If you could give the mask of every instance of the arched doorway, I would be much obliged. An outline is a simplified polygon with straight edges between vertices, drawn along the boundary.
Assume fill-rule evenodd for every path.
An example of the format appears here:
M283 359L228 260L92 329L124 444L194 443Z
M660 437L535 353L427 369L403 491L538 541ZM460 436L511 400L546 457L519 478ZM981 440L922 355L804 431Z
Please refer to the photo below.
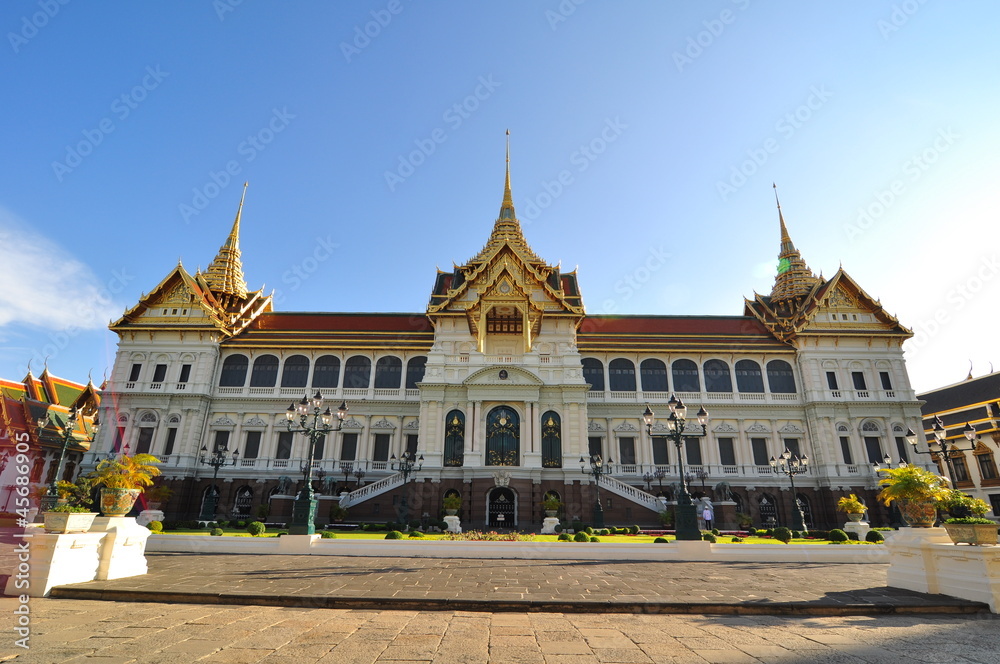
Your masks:
M766 528L772 528L778 524L776 505L774 498L768 494L764 494L759 500L759 509L761 524Z
M237 491L232 512L233 519L246 520L251 516L251 510L253 499L253 490L248 486L244 485Z
M498 406L490 411L487 418L486 465L493 466L520 466L519 449L520 435L519 416L515 410L508 406Z
M504 487L495 487L490 492L487 498L487 523L489 527L512 528L517 527L516 502L516 496L511 489Z
M205 488L203 492L201 507L198 519L211 521L215 520L215 516L220 494L219 487L212 485Z

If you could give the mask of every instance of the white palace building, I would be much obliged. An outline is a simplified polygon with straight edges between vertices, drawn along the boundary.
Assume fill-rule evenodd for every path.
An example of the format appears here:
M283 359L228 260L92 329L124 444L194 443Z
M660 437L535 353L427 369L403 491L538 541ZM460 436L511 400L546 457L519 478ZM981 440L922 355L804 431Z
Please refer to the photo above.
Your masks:
M197 519L211 494L218 498L217 519L249 518L269 504L271 522L288 521L294 496L304 483L308 438L288 432L285 414L290 402L319 391L334 408L343 401L350 408L340 430L317 444L313 473L321 524L338 501L349 507L347 521L396 521L405 498L410 518L440 518L443 496L458 492L463 526L539 528L543 495L554 492L563 502L561 518L590 520L596 496L589 458L601 455L600 495L608 525L657 524L659 511L676 497L680 479L677 452L665 425L671 394L710 413L706 436L691 426L682 447L691 492L714 500L717 525L734 528L740 512L759 524L790 523L793 497L789 476L774 472L768 461L786 450L809 458L808 471L794 477L795 494L810 526L830 528L844 519L833 511L836 498L853 491L869 502L873 522L888 521L885 510L875 506L873 461L900 460L905 430L922 431L920 404L910 386L901 344L912 335L841 268L828 280L813 275L789 237L779 206L779 268L771 293L745 300L741 316L593 316L586 313L575 272L563 273L530 250L514 210L508 163L503 201L484 248L460 267L435 274L426 311L407 313L276 312L270 296L247 288L239 246L242 201L230 234L209 267L192 275L179 265L110 327L120 338L115 364L100 405L101 435L82 465L86 468L114 449L152 453L161 459L165 480L176 492L163 508L168 519ZM405 451L424 460L406 476L396 470ZM649 433L641 417L648 404L658 418ZM205 463L216 450L227 464L217 468Z

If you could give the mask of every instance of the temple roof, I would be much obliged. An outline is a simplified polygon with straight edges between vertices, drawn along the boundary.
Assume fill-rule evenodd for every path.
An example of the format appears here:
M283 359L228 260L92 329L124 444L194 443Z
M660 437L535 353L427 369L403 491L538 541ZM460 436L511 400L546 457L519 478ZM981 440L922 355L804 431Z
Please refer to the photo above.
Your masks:
M586 316L578 331L577 344L581 352L613 351L664 352L779 352L786 353L795 352L792 347L777 340L761 322L749 316L686 317L682 316Z
M433 331L429 319L421 313L281 313L268 312L260 315L240 334L222 344L229 348L298 348L383 349L428 351L433 343Z
M245 183L243 193L233 225L232 230L216 256L202 276L209 289L218 296L223 296L227 295L242 299L246 298L248 294L247 284L244 278L239 241L239 235L241 216L246 190L248 183Z

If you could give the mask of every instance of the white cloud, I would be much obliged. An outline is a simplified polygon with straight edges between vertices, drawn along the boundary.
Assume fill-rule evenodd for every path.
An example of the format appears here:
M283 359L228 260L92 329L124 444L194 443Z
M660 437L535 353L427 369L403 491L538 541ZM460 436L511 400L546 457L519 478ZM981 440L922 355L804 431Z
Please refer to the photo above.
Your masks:
M118 316L122 310L121 306L114 302L107 284L103 284L90 268L57 244L33 231L24 223L8 211L0 207L0 285L0 331L4 326L25 325L41 328L58 328L100 329L107 325L107 321Z

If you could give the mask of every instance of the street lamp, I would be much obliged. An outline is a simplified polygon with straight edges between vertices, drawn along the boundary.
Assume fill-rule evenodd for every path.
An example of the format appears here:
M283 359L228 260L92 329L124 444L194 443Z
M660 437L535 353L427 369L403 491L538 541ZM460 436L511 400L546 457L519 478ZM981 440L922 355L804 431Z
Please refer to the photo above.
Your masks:
M604 514L599 492L600 478L610 472L610 467L613 463L613 459L608 459L605 466L605 463L600 455L592 455L589 459L589 463L591 470L590 474L594 476L596 498L593 510L593 519L595 528L603 528L605 523L604 520ZM580 461L582 471L586 474L586 466L588 462L583 456Z
M971 445L967 448L960 448L957 443L952 443L953 450L949 450L949 446L947 438L947 431L940 416L935 416L932 430L933 440L928 440L928 451L917 450L917 434L908 428L904 438L912 447L915 453L927 455L937 454L944 457L945 463L945 469L948 474L954 488L956 477L950 454L951 451L961 452L974 450L978 436L976 430L967 422L962 432L964 436ZM937 446L936 451L933 446Z
M357 488L361 488L361 484L362 480L366 473L359 465L354 471L353 474L356 478L357 482Z
M701 427L701 433L685 433L687 414L687 408L682 401L672 394L668 403L671 413L667 421L667 437L672 439L676 449L679 467L680 490L675 511L676 540L701 540L701 534L698 527L696 510L688 490L684 467L683 445L685 436L701 437L707 435L708 412L701 406L696 416ZM648 404L642 416L646 427L647 434L652 438L652 428L655 417Z
M651 483L654 478L653 474L648 471L643 474L642 479L646 483L646 487L647 493L651 493Z
M40 501L40 512L51 510L58 503L58 483L62 475L64 463L70 442L74 437L74 431L80 415L79 410L75 408L69 412L68 418L63 427L61 450L54 475L47 488L46 493ZM50 421L49 416L38 419L38 427L39 433ZM93 434L90 438L91 442L94 438L99 428L99 419L95 416L93 423ZM0 473L6 465L6 456L5 454L3 465L0 469Z
M703 490L703 494L707 496L707 489L704 481L709 477L709 473L704 468L700 468L695 471L686 475L686 479L689 486L696 479L700 480Z
M421 471L424 458L422 454L416 459L408 452L403 452L398 460L396 458L394 454L390 457L390 470L396 470L403 474L403 491L401 507L401 520L404 524L408 524L408 505L407 496L409 475L414 471ZM360 487L360 476L358 479ZM363 471L361 477L364 477Z
M802 510L795 493L794 476L807 471L809 461L806 455L799 456L793 455L787 449L776 459L772 456L768 462L776 472L781 472L790 478L793 503L792 524L792 530L805 532L807 530Z
M212 467L214 472L212 489L205 498L200 516L200 520L214 521L219 495L215 486L220 468L229 464L230 460L227 456L229 450L227 445L216 449L209 455L207 447L203 445L199 462ZM232 465L236 465L240 454L236 449L232 454Z
M289 535L315 535L315 519L317 503L312 485L312 475L315 447L318 441L329 433L340 431L348 409L345 402L341 404L336 414L337 422L336 428L331 423L334 416L329 407L322 411L324 399L318 390L310 400L306 394L298 404L291 404L286 411L287 427L288 432L304 434L308 441L308 451L303 485L293 504L293 512L289 530ZM298 417L298 426L293 422Z

